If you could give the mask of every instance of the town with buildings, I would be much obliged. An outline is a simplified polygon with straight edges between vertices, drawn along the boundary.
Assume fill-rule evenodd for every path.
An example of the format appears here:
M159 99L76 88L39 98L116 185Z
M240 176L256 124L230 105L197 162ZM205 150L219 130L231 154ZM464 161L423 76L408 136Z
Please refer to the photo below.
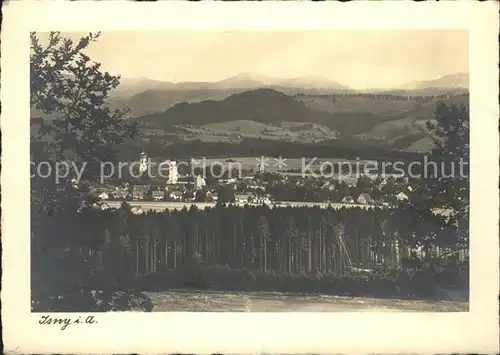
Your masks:
M239 205L296 206L314 206L327 207L331 205L350 207L362 207L389 206L398 202L407 200L419 187L419 181L410 181L408 177L401 177L360 174L341 180L316 176L306 176L284 172L267 172L265 165L257 163L255 171L245 170L240 176L215 178L207 174L207 170L193 169L194 173L181 173L178 168L178 163L172 159L161 163L168 168L164 178L158 179L143 178L136 181L128 181L124 179L110 183L90 187L91 194L97 198L96 207L104 209L118 207L120 202L127 201L136 206L135 211L143 212L139 207L143 201L152 209L176 209L189 208L193 205L201 207L219 203ZM141 176L145 175L150 161L144 151L140 157L139 169Z

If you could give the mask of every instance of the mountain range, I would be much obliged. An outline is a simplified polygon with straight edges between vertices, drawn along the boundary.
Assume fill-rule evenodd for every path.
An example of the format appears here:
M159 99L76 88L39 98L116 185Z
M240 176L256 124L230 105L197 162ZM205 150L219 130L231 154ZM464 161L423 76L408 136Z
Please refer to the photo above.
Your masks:
M443 76L432 80L420 81L413 81L403 85L398 89L407 90L414 90L437 89L450 89L454 90L461 89L468 90L469 86L469 75L465 73L457 73Z
M112 92L112 97L121 97L134 95L144 91L153 90L213 90L236 89L245 89L278 87L294 89L315 90L338 90L353 91L351 88L320 76L314 75L301 76L292 78L276 78L264 75L245 73L240 74L221 80L213 82L176 82L162 81L146 78L122 78L119 87Z
M243 73L215 82L175 82L162 81L145 78L123 78L118 88L110 92L110 106L114 108L130 108L132 118L148 114L164 111L178 103L185 102L191 103L209 100L221 100L231 95L253 89L264 88L272 89L290 95L303 94L320 94L353 93L357 91L347 86L323 77L315 75L310 75L291 78L276 78L259 74ZM437 79L425 81L415 81L390 90L386 89L378 89L366 90L362 92L371 92L404 95L437 95L445 93L450 93L454 94L468 92L468 74L452 74Z
M433 118L437 100L450 104L468 104L468 74L447 75L433 80L411 82L390 90L375 89L361 92L325 78L316 76L307 76L285 79L280 79L254 74L241 74L217 82L184 82L174 83L142 78L123 79L108 101L110 107L131 109L131 116L144 129L153 131L156 140L165 138L167 142L173 139L223 142L229 137L237 136L241 138L260 138L264 140L295 140L311 142L340 138L343 144L382 146L390 150L427 151L433 143L422 134L420 127ZM39 112L32 112L32 117L47 117Z

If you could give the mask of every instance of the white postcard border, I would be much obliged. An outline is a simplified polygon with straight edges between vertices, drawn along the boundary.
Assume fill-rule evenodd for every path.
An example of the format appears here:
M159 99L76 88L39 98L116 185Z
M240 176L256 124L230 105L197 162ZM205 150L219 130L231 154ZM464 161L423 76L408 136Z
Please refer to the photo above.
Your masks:
M217 2L168 2L146 3L122 2L74 2L19 1L4 4L2 33L1 84L3 154L2 159L2 241L3 245L2 314L5 350L23 353L316 353L365 353L410 352L414 353L471 352L498 352L498 291L499 287L498 248L498 53L498 6L494 3L451 2L437 3L386 2L318 3L294 2L225 3ZM29 229L29 31L166 30L298 30L376 29L412 28L468 28L470 33L471 165L471 285L470 313L209 313L118 313L96 314L97 325L70 326L65 331L37 324L41 315L30 314Z

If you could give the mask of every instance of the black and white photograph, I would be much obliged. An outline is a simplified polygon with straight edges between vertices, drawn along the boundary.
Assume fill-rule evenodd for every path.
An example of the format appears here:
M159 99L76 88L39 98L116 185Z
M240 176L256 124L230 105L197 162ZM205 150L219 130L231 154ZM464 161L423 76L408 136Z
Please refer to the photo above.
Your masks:
M224 312L301 311L468 311L469 108L467 30L408 30L404 31L264 32L98 32L83 35L63 32L31 33L30 67L32 186L31 219L31 273L33 311L220 311ZM307 58L295 54L308 52Z
M470 250L475 240L495 231L472 232L471 194L472 168L489 162L471 159L471 146L481 150L481 142L471 143L473 60L470 29L457 27L288 29L217 28L201 30L185 28L117 29L91 26L67 30L54 26L42 31L39 25L24 32L29 40L29 220L29 247L29 311L38 325L59 332L99 325L106 314L170 313L175 314L282 314L413 313L467 315L471 310L471 259L480 256ZM491 189L490 198L498 211L498 194ZM4 192L13 195L3 179ZM2 204L4 211L14 205Z
M468 311L469 108L467 30L405 30L401 31L265 32L101 32L85 34L57 32L31 33L30 71L32 184L31 221L32 311L248 311ZM307 58L295 54L308 52Z

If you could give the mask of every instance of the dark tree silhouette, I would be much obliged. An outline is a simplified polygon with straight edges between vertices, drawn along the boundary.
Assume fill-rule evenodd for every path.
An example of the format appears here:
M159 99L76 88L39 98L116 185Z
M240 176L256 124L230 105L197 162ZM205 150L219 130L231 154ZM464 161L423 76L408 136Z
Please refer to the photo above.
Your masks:
M226 185L219 187L217 191L217 196L218 198L217 203L222 204L233 202L235 201L235 196L234 191L230 186Z
M124 119L126 111L110 110L106 105L109 91L117 87L120 79L100 70L100 64L93 62L84 53L85 48L92 42L98 39L99 34L89 34L75 43L56 32L50 33L46 44L42 44L34 31L31 35L30 75L31 92L30 101L32 111L44 116L37 121L39 130L32 130L31 141L31 158L34 163L47 162L54 168L58 162L70 162L83 169L83 181L96 181L99 177L101 161L116 163L117 155L114 147L126 137L133 137L137 132L135 125L127 123ZM87 196L85 188L81 188L71 181L72 174L64 174L58 182L53 174L46 179L35 174L31 181L32 281L32 303L34 311L57 308L54 303L65 303L64 309L99 310L127 308L131 299L113 299L112 293L102 290L120 281L113 278L118 275L115 266L107 267L115 262L121 264L128 248L128 236L124 231L129 228L119 223L112 227L97 232L85 223L85 218L91 218L92 214L81 209L95 202ZM95 223L102 223L101 218L96 217ZM109 277L98 283L109 272Z
M410 203L420 216L434 222L438 226L455 229L455 238L448 242L458 244L462 247L468 247L469 231L469 110L463 105L459 106L440 103L436 107L435 122L427 122L426 133L433 139L435 146L430 155L428 160L436 163L437 169L433 167L423 173L422 187L419 193L412 196ZM437 209L446 211L447 216L443 218L432 213Z

